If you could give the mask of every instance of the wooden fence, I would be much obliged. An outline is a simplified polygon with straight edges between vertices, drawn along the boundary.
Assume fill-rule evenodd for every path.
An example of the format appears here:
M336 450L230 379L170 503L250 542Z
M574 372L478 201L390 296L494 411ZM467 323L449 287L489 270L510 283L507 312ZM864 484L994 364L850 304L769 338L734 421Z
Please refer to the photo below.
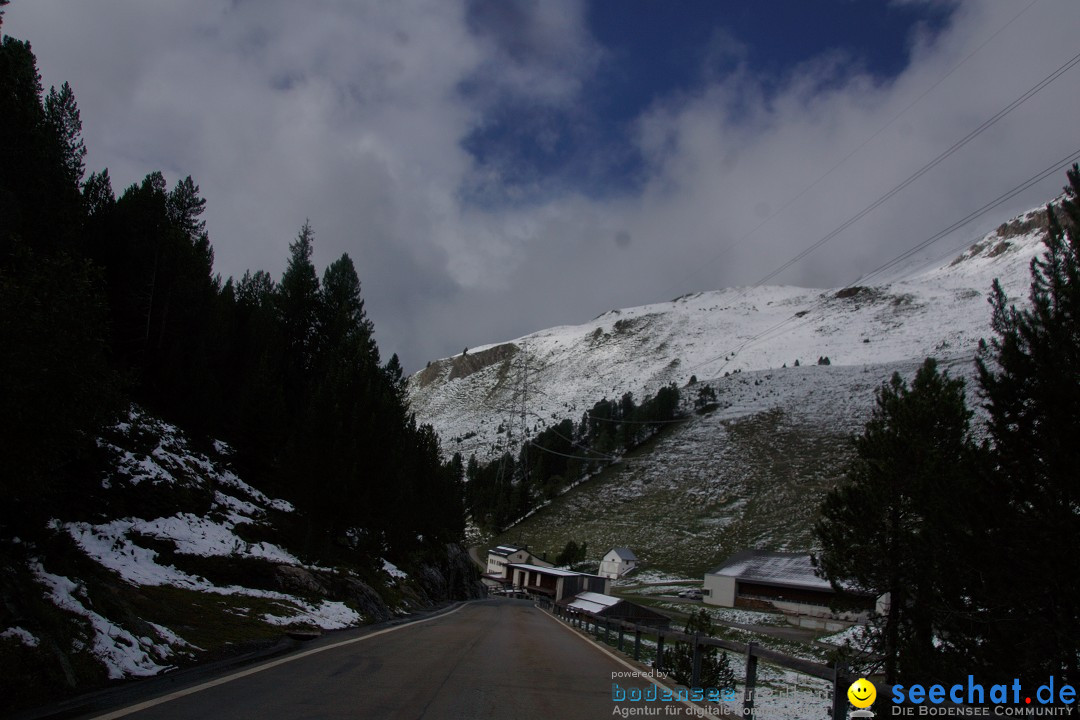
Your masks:
M581 628L598 636L603 631L605 641L611 642L612 633L617 633L616 645L619 651L629 654L636 660L641 661L642 633L657 635L657 643L655 669L663 671L664 642L675 641L690 643L693 649L691 687L699 687L702 647L716 647L744 656L746 665L742 711L743 717L751 717L753 713L758 661L762 660L806 675L828 681L832 684L832 720L845 720L848 711L847 688L855 679L844 665L835 666L801 659L750 643L742 643L697 634L693 635L625 621L599 617L594 614L554 604L545 599L539 599L537 605L573 626ZM626 649L627 635L633 635L633 651Z

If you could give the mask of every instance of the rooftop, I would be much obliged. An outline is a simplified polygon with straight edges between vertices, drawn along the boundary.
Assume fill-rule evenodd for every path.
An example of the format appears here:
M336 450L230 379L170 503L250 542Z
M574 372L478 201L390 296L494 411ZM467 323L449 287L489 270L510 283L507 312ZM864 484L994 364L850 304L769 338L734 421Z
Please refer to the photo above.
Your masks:
M619 598L600 593L586 591L577 594L575 598L605 606L611 606L621 602Z
M620 548L614 548L608 552L613 552L621 559L627 561L637 561L636 555L628 548L622 547Z
M512 563L508 566L513 568L533 571L555 576L568 577L582 576L595 577L586 573L582 573L549 567L545 567L523 563Z
M734 577L742 581L829 591L832 587L828 581L817 576L809 554L776 552L756 550L747 550L735 554L717 568L712 570L707 574Z
M618 598L593 592L583 592L575 596L572 600L567 603L566 607L594 614L599 614L604 610L621 602Z
M494 548L489 549L489 554L497 555L505 557L523 550L527 550L527 548L509 545L501 545Z

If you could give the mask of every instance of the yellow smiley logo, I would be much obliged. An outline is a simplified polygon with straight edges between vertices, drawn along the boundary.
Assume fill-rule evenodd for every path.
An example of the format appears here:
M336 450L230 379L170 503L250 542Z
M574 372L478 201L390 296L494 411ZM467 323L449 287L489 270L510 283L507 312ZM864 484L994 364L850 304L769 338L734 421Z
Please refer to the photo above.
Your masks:
M852 705L858 708L866 708L873 704L876 698L876 689L874 685L865 678L859 678L849 687L848 694L848 698Z

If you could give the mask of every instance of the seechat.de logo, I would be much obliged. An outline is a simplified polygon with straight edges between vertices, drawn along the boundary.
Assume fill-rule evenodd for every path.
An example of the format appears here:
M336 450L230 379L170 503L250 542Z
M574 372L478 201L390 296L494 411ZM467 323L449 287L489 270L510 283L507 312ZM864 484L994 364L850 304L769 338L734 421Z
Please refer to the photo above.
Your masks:
M850 714L850 718L874 717L874 713L867 709L873 704L876 699L876 689L874 685L865 678L860 678L852 683L848 690L848 698L851 704L859 709Z

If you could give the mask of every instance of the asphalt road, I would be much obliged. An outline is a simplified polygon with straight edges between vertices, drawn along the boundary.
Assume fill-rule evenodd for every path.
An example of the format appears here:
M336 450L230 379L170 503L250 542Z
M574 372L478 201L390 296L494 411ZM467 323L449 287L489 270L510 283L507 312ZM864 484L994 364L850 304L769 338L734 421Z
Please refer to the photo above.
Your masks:
M613 717L612 672L628 672L629 668L603 653L593 642L582 638L525 601L487 600L464 605L453 612L339 646L330 645L308 655L290 656L243 671L241 678L219 678L187 694L150 707L129 708L98 716L105 718L129 717L137 720L193 718L235 719L454 718L574 719ZM649 687L647 679L615 680L623 686ZM679 707L678 716L686 717L685 708Z

